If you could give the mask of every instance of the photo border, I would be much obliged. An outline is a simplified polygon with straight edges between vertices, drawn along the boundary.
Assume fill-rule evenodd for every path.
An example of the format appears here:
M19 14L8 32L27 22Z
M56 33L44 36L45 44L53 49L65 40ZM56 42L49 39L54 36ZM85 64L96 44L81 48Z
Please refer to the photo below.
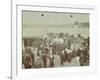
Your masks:
M17 21L18 21L18 16L17 16L18 14L17 13L18 11L17 10L18 10L18 6L23 6L23 5L18 4L16 5L16 12L15 13L16 13L16 60L15 61L16 61L16 71L13 64L13 61L12 61L12 69L11 70L12 79L15 79L18 76L18 67L17 66L18 66L18 54L17 54L18 52L17 52L18 50L17 50L17 43L18 41L17 41L17 37L18 37L17 30L19 29L17 27L19 26L17 24L18 23ZM55 8L56 7L56 8L71 8L71 7L59 7L59 6L24 5L24 6L33 6L33 7L52 7L52 8ZM95 8L92 7L92 8L89 7L89 8L80 8L80 7L77 7L77 8L72 7L73 9L87 9L87 10L95 10ZM13 59L13 55L10 56L12 57L12 60L15 60ZM13 20L13 16L12 16L12 20ZM12 29L12 33L13 33L13 29ZM13 43L12 43L12 47L13 47ZM12 38L13 38L13 35L12 35ZM15 71L13 71L14 69ZM16 74L14 72L16 72ZM12 40L13 41L13 39ZM13 51L12 52L13 53ZM12 13L13 13L13 12ZM63 12L62 12L63 13ZM12 21L13 22L13 21ZM90 30L89 30L90 31ZM90 33L90 32L89 32ZM90 35L90 34L89 34ZM94 72L95 73L95 72ZM14 73L14 74L13 73Z

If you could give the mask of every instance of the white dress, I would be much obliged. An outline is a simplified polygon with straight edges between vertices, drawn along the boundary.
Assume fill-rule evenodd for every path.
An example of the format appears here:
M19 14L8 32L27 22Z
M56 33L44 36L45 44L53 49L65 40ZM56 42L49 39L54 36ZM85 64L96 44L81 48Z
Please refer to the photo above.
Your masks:
M60 67L61 65L61 60L59 55L54 55L54 67Z

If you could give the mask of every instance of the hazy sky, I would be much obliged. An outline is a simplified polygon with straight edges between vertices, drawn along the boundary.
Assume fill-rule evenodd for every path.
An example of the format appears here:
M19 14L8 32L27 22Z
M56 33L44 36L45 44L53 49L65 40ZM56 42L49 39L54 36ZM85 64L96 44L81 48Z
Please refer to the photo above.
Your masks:
M51 12L53 13L49 12L39 12L27 11L23 11L23 25L27 26L25 25L29 26L40 25L55 25L70 24L74 24L75 22L75 21L88 23L89 21L89 14L82 14L68 13L55 13ZM44 16L41 16L42 13Z

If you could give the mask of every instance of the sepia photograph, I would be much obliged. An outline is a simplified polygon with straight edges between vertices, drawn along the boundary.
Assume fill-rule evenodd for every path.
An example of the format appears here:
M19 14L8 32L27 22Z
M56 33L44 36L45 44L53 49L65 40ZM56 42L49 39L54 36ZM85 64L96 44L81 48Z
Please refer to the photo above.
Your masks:
M89 46L90 40L90 36L89 32L90 28L89 17L90 16L89 13L84 13L58 12L40 11L22 10L22 49L22 69L31 69L48 68L52 68L75 67L80 67L89 66L90 64L90 44Z

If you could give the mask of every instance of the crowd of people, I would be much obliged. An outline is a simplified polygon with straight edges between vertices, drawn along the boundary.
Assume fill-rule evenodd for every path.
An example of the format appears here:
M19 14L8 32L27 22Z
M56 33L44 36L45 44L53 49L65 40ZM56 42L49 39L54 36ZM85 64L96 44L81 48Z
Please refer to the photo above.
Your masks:
M22 57L22 66L24 69L35 68L46 68L59 67L63 65L64 65L65 62L71 63L72 59L74 58L78 58L78 60L80 64L80 66L85 66L89 65L89 37L86 37L88 38L82 36L81 34L77 34L77 36L68 34L69 33L63 34L65 33L48 33L50 34L46 34L46 37L42 37L38 36L40 37L27 38L23 38L23 42Z

